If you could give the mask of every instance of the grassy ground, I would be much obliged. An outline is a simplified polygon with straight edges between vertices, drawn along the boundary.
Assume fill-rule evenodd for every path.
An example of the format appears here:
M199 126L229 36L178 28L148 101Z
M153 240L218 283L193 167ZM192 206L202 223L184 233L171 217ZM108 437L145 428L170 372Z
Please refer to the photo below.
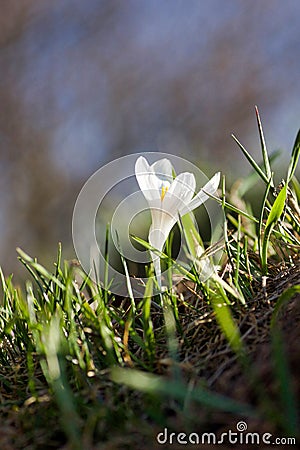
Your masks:
M152 297L152 280L147 287L147 294L144 299L119 298L95 284L83 273L76 262L62 262L60 246L53 274L19 249L19 258L30 273L30 279L22 289L13 285L12 278L2 276L2 299L0 305L0 346L1 450L33 449L121 449L181 448L176 435L169 437L170 433L197 433L201 440L202 433L237 432L237 422L244 421L251 432L272 434L271 443L276 438L300 438L299 422L300 278L299 246L300 242L299 185L294 175L299 155L299 133L293 150L285 182L275 187L271 166L273 157L268 155L258 117L263 159L263 165L257 165L238 141L253 170L250 176L227 193L224 179L219 202L224 214L223 236L218 245L206 250L212 254L217 251L222 253L221 262L214 276L203 283L198 276L201 259L195 263L182 282L159 296ZM255 218L244 197L245 193L256 185L260 177L264 186L260 212ZM169 435L166 444L159 444L155 437L167 427ZM206 442L201 448L215 448ZM283 442L277 448L286 448L287 442ZM240 442L236 448L249 448ZM187 443L186 448L197 447Z

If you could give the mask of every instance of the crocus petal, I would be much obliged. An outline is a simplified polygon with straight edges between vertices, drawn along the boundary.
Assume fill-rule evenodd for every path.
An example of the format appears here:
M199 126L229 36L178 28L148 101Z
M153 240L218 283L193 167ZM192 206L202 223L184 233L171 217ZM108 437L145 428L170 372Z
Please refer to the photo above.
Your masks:
M149 232L149 242L156 250L162 251L165 243L169 235L171 230L178 219L178 215L170 215L165 211L161 209L152 209L151 212L152 219L152 223Z
M171 183L173 179L173 167L171 163L168 159L164 158L155 162L152 166L150 166L151 169L159 179L163 181L168 181L166 182Z
M142 156L137 159L135 166L135 173L137 181L141 190L147 201L160 200L160 185L161 183L157 177L154 173L151 166L150 166L145 158Z
M180 212L181 215L183 215L189 212L190 212L202 204L209 198L208 194L213 195L214 195L218 188L220 181L220 172L217 172L208 182L190 202L190 203L183 208Z
M171 216L162 209L151 209L152 223L149 231L149 235L148 240L151 246L155 249L161 252L168 237L173 227L177 221L178 217ZM161 288L161 273L160 256L156 253L154 251L150 251L150 255L154 265L154 268L158 284Z
M172 183L169 188L165 196L163 203L163 208L168 211L170 215L177 215L185 205L189 204L194 194L196 184L194 175L191 173L185 172L178 175Z

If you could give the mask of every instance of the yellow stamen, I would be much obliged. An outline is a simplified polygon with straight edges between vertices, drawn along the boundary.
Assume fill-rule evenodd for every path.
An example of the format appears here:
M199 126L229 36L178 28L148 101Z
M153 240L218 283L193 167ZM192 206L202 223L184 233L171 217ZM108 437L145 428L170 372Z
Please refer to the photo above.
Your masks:
M168 186L164 187L166 186L162 186L161 191L161 200L162 202L168 190Z

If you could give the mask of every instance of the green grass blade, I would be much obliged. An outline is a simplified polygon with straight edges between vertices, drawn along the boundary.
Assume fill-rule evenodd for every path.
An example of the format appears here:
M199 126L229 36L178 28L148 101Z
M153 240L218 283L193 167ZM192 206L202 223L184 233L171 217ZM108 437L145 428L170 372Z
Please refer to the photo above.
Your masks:
M34 274L33 270L32 269L34 269L38 275L43 281L47 280L48 281L52 281L56 284L63 290L65 288L63 284L56 276L52 274L44 267L35 260L28 255L22 250L19 248L17 248L17 251L24 263L25 262L31 268L31 273ZM36 276L35 279L37 279Z
M238 218L237 229L237 237L236 256L236 261L234 277L234 283L237 290L239 289L239 279L240 269L240 265L241 241L241 217L239 214Z
M296 137L292 152L292 154L288 170L287 181L288 184L290 180L291 180L293 176L297 166L300 154L300 128L299 130Z
M271 169L270 162L266 145L265 140L264 134L260 117L259 113L258 108L259 107L255 106L255 109L258 127L262 153L265 168L265 172L268 180L272 180L270 182L272 188L274 186L273 182Z
M271 330L275 327L278 316L281 310L286 304L289 301L298 293L300 293L300 285L295 285L285 290L280 296L276 302L272 315L271 322Z
M143 246L148 250L150 250L156 254L160 256L160 258L165 260L172 264L173 268L177 268L181 274L185 276L189 279L194 282L196 282L195 276L181 264L180 264L165 253L158 250L152 246L146 241L141 238L137 237L138 236L131 235L131 238Z
M191 255L195 258L199 255L201 250L202 250L203 252L204 248L203 242L195 226L193 218L193 213L183 215L180 219L189 251Z
M40 362L45 376L55 395L58 406L61 412L61 420L72 448L81 450L80 437L78 426L80 422L75 405L74 396L66 377L64 359L63 355L64 351L63 349L66 345L65 337L63 336L61 324L62 319L58 316L53 316L48 325L43 328L41 336L45 353L45 358Z
M262 261L262 265L264 268L264 260L262 251L263 245L262 241L263 239L262 235L263 223L264 215L265 211L265 207L268 197L271 184L271 177L266 187L261 207L259 222L258 235L258 249L260 257L261 263Z
M267 275L268 270L267 265L267 255L269 242L271 233L273 228L280 218L284 210L286 200L287 192L287 183L281 190L278 195L272 207L267 219L263 240L262 251L262 269L263 275Z
M189 386L181 382L169 380L157 375L147 373L132 369L113 368L111 372L111 379L116 383L128 386L133 389L155 395L171 397L172 398L184 402L187 396L192 397L194 401L207 407L249 416L255 415L254 412L250 406L221 395L216 393L211 392L203 388L196 388L191 391Z
M268 178L266 175L252 157L249 153L245 148L235 136L234 134L231 134L232 137L239 147L249 162L257 173L267 185L268 182Z
M144 296L142 306L142 317L143 333L145 346L145 350L151 365L153 364L155 356L155 339L153 323L151 317L151 304L153 292L153 277L150 277L147 282Z
M127 291L131 302L133 315L136 311L136 308L134 296L131 283L130 277L126 260L124 257L121 246L119 238L117 231L116 232L116 237L117 245L122 264L124 269L126 280Z
M242 349L242 343L240 334L239 329L233 320L228 302L225 303L223 297L223 292L221 292L220 287L217 286L217 290L211 295L211 303L213 307L216 317L218 323L233 350L237 353L240 353Z
M292 179L291 183L296 196L296 198L299 205L300 203L300 184L297 178L294 176Z
M268 217L266 224L266 228L270 227L272 225L276 224L280 218L284 210L287 192L287 185L285 185L281 190L276 198L269 214Z
M232 205L220 198L215 196L208 193L206 194L211 198L212 198L218 203L227 209L235 213L239 214L244 217L256 223L260 222L259 221L257 218L238 208L233 205Z
M282 420L286 433L292 436L296 436L297 432L297 423L298 411L295 394L292 388L293 384L289 366L286 356L286 352L284 346L284 337L281 330L278 325L278 318L281 311L288 301L290 301L296 294L300 293L300 284L286 289L277 301L272 315L271 322L272 347L274 362L274 370L280 390L280 398L282 410Z
M272 334L272 351L273 355L274 371L279 385L281 406L281 420L287 434L295 437L297 433L297 424L298 410L294 391L292 387L293 385L289 365L287 360L285 347L284 344L284 339L283 335L279 329L274 328Z

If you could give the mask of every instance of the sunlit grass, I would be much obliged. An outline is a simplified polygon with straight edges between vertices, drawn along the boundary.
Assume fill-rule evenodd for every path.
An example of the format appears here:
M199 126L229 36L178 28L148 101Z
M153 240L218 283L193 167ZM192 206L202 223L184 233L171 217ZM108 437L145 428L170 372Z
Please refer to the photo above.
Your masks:
M126 260L121 257L127 280L128 297L120 299L110 292L108 278L95 283L75 263L63 262L60 245L52 274L19 248L19 259L28 271L31 279L24 288L14 286L11 275L6 278L1 271L2 297L0 305L1 410L6 418L12 411L19 415L20 427L24 429L23 445L37 438L38 430L52 446L58 448L67 441L71 449L92 448L94 443L114 440L114 434L139 433L154 441L153 426L197 427L197 411L202 410L201 421L207 426L215 411L237 418L265 420L273 430L295 436L299 433L296 402L294 397L289 364L284 352L284 336L278 324L279 313L300 290L299 279L295 274L299 267L300 221L299 212L299 184L294 175L299 157L300 138L298 133L284 181L276 188L272 168L273 158L269 156L257 110L257 119L262 152L262 164L258 164L238 140L234 138L254 170L240 185L240 193L235 193L236 202L232 201L233 196L226 191L225 178L217 200L223 212L223 235L217 245L205 247L187 215L179 224L186 236L187 251L195 261L189 269L173 262L170 240L161 256L167 268L166 290L162 294L153 296L155 281L150 275L143 299L134 299ZM278 389L275 393L266 389L252 354L254 343L244 325L250 317L256 319L272 342L272 378ZM226 358L237 367L255 397L230 395L231 387L222 392L221 385L215 391L215 381L225 375L217 364L213 366L213 358L226 366ZM242 195L260 177L265 185L260 214L256 217ZM221 261L211 276L203 281L199 275L205 257L222 251ZM283 274L284 281L278 289L271 284L278 274ZM180 271L185 280L173 288L173 278ZM147 242L135 237L139 243L152 250ZM150 266L147 274L154 275ZM134 448L134 441L127 447ZM109 233L106 238L108 248Z

